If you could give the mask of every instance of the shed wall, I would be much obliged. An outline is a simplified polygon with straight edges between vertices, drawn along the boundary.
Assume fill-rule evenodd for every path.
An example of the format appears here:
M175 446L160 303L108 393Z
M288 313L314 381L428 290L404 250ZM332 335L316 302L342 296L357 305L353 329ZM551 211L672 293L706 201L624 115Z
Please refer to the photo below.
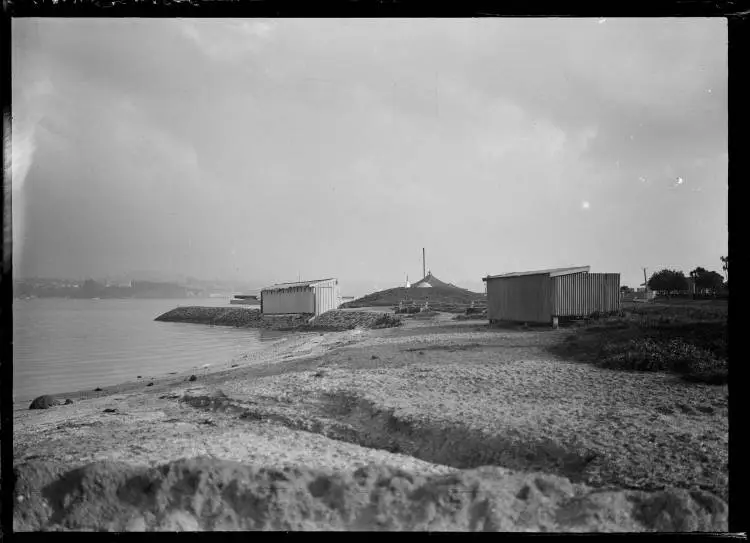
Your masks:
M315 314L319 315L328 311L333 310L338 308L340 304L340 296L339 287L336 280L334 280L323 283L314 286L315 298Z
M612 273L580 273L561 276L552 278L554 304L551 313L556 316L576 316L581 317L590 315L594 312L612 312L620 310L620 274Z
M552 313L552 284L548 275L532 275L504 278L487 279L487 296L488 318L493 321L508 321L538 323L547 323L551 321Z
M314 313L315 313L315 293L314 288L304 287L275 291L264 291L262 294L262 309L264 314Z

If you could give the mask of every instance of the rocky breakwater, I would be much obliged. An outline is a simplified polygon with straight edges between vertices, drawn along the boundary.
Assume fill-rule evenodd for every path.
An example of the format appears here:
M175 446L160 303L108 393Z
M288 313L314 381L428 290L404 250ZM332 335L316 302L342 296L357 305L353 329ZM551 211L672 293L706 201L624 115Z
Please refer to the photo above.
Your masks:
M358 328L371 329L396 327L401 325L402 321L400 318L387 313L380 313L364 311L345 311L333 310L322 314L317 317L304 327L311 330L332 331L339 331L350 330Z
M176 308L157 317L155 321L193 323L220 326L226 326L280 330L296 329L305 324L312 318L313 314L269 315L263 315L260 311L249 309L245 307L212 307L188 306Z
M452 474L425 476L389 467L372 465L347 472L333 472L300 467L272 468L199 457L151 467L104 461L73 468L34 460L15 467L14 531L161 531L268 530L482 531L643 532L727 531L727 503L706 492L672 489L650 492L630 490L596 490L550 474L515 472L495 467L459 471Z
M296 331L341 331L362 328L370 329L392 327L401 325L401 319L385 313L377 313L362 311L341 311L335 310L327 312L314 318L312 314L266 315L256 310L252 310L242 307L231 308L190 306L192 307L179 307L159 316L154 320L169 322L180 322L227 326Z

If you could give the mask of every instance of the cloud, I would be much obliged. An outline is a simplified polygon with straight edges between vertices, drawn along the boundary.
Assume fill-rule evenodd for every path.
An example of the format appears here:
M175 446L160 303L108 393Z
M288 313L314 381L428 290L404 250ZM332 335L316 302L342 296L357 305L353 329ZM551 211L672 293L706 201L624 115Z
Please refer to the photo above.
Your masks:
M23 21L25 33L13 33L19 57L14 57L14 103L29 115L44 110L33 134L37 149L27 179L34 186L39 230L32 236L42 255L58 231L42 215L71 216L53 204L55 198L76 209L81 221L66 231L98 248L111 260L118 252L151 261L174 261L217 270L233 246L246 268L278 273L302 260L323 269L334 260L344 272L375 281L393 275L389 267L408 268L410 246L431 246L436 259L461 247L461 258L446 258L440 276L469 277L503 263L501 257L484 251L498 230L515 232L509 247L520 269L566 256L584 259L598 231L626 232L618 226L636 220L639 240L652 234L657 248L671 243L672 229L660 227L657 210L669 205L672 221L687 227L690 212L720 207L715 187L726 180L726 29L719 21L693 20L509 20L327 20L172 20ZM16 90L29 88L45 75L56 92L17 103ZM274 230L273 242L258 237L253 225L274 221L283 214L284 227ZM622 254L652 250L634 245L631 249L601 253L604 264L627 265ZM566 241L551 241L538 231L563 222L572 234ZM677 174L703 190L703 202L688 190L669 190ZM597 228L590 227L594 215L580 213L583 196L596 204ZM253 259L242 245L276 253L272 259ZM202 262L178 254L183 241ZM80 191L82 203L61 191L67 185ZM86 228L108 214L110 228ZM51 266L69 257L59 254L46 260ZM388 253L388 264L371 256Z
M25 126L20 124L14 123L12 135L12 169L11 186L14 192L20 192L33 160L34 153L36 148L34 134L36 126L33 124Z
M569 134L594 128L598 131L587 158L612 163L612 152L623 152L627 158L649 149L658 137L661 145L671 146L670 156L686 145L705 152L706 144L721 150L726 141L726 25L722 20L659 19L609 20L606 25L591 25L588 20L531 20L497 25L503 32L489 32L489 23L477 24L477 40L482 45L463 65L468 78L489 98L503 96L525 110L528 115L548 119ZM703 91L707 86L715 90L710 96ZM490 70L488 66L502 66L502 70ZM634 143L628 144L630 134L634 136Z
M247 54L259 52L264 44L272 37L275 26L272 21L258 20L185 19L180 21L180 30L183 35L198 46L202 52L212 59L220 61L235 61Z
M45 106L56 91L49 78L37 73L32 75L24 72L19 66L15 71L25 83L14 90L14 104L11 127L11 173L10 180L12 204L12 239L14 271L22 268L27 228L27 200L24 188L27 177L32 166L37 149L37 129L45 113Z
M37 126L44 116L44 106L46 99L54 93L54 88L48 77L41 77L37 79L28 78L32 81L25 81L26 85L17 88L17 92L14 92L14 107L12 121L12 187L14 191L20 191L31 166L36 148L35 137Z

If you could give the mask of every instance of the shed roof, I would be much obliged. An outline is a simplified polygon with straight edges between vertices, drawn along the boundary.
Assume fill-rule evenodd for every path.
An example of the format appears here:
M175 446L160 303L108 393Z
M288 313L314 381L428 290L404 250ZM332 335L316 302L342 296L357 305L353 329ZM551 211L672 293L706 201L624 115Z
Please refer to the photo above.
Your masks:
M326 279L313 280L307 281L282 283L276 284L263 288L262 291L272 291L289 289L294 288L302 288L313 287L319 284L334 280L336 278L328 278Z
M537 275L547 275L550 277L554 277L579 273L588 273L590 270L590 266L582 266L578 267L559 268L520 272L515 272L504 274L484 277L482 281L486 281L490 279Z

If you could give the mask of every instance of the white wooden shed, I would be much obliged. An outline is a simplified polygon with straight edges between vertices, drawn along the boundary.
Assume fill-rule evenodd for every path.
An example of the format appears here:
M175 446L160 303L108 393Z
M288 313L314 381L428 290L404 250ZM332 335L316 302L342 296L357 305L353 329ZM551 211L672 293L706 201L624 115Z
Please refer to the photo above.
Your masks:
M341 297L337 278L277 284L261 289L261 311L265 314L297 314L306 313L318 315L338 308L341 303Z

